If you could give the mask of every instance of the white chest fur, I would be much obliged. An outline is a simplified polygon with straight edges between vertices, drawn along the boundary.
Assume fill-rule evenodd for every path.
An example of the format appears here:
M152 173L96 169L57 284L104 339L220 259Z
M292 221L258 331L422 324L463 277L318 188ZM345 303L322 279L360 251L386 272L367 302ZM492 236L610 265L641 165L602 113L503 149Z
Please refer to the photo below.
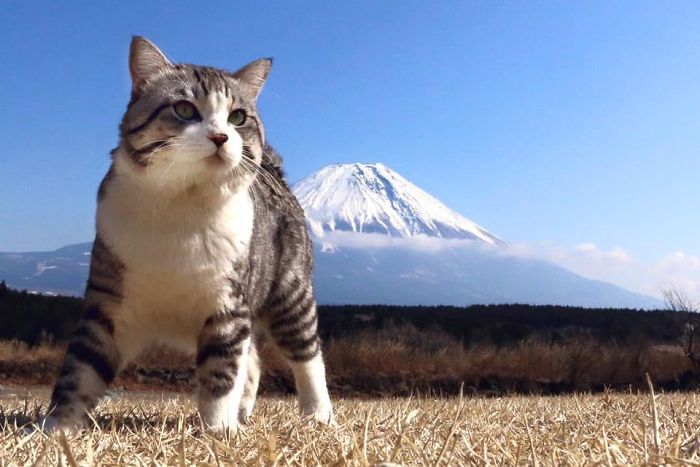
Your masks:
M234 264L240 260L246 260L253 227L253 204L246 190L217 201L214 205L203 205L201 199L163 200L116 188L109 191L98 207L97 231L104 241L125 264L123 279L123 318L167 337L195 337L205 317L229 305L230 280L237 280Z

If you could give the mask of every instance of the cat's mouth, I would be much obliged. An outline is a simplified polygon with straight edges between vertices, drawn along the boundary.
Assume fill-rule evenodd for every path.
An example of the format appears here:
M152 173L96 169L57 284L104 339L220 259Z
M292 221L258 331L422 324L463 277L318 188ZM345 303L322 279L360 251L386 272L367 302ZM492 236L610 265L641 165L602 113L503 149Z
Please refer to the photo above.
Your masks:
M221 154L219 150L218 150L206 157L206 160L211 163L220 165L223 164L229 164L232 162L231 158L222 154Z
M214 172L227 171L231 170L240 164L242 158L235 151L227 150L219 147L218 149L211 152L202 159L201 160L208 166L209 170L213 170Z

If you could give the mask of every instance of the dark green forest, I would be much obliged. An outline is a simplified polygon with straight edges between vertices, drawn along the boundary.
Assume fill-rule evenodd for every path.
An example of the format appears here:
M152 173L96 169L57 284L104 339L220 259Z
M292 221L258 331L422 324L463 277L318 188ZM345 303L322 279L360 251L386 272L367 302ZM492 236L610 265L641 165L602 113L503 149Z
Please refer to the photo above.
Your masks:
M0 284L0 338L5 340L14 339L33 345L43 341L64 341L70 336L82 312L82 300L74 297L51 296L32 294L25 291L18 291L8 288L3 280Z
M462 341L465 346L480 343L510 345L536 336L541 342L556 344L582 334L598 341L624 345L636 342L678 343L687 331L688 325L698 319L697 314L663 310L647 311L624 309L590 309L560 306L502 305L478 305L462 308L367 305L363 306L319 306L320 333L324 340L348 337L360 331L389 329L409 325L421 330L440 330ZM0 339L14 339L33 345L43 341L61 342L68 339L81 314L82 300L78 298L40 295L9 289L3 281L0 285Z

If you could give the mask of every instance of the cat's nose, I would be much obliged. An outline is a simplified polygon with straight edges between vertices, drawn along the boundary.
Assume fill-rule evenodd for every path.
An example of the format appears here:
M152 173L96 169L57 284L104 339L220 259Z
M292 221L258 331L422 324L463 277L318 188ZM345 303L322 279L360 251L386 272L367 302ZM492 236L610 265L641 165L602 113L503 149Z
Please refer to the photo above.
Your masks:
M228 135L227 135L223 133L212 133L214 134L209 134L208 137L217 147L221 147L228 139Z

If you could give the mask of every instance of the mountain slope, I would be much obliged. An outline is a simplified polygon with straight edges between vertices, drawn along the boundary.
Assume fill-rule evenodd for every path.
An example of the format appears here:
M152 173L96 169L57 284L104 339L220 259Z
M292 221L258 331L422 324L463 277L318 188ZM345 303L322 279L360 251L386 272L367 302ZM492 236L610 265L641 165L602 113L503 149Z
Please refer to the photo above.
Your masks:
M323 304L456 305L502 303L555 304L595 307L659 308L662 304L659 300L631 292L611 284L584 278L548 262L523 258L499 256L495 251L470 248L450 248L437 251L425 252L411 248L324 248L321 242L316 242L314 249L315 256L314 283L318 301ZM38 292L80 296L83 292L87 277L91 243L80 243L49 252L13 253L0 253L0 280L6 280L10 287Z
M306 211L310 227L315 235L321 237L325 232L344 231L385 234L395 237L412 237L420 235L452 239L469 239L482 241L491 244L501 244L502 240L449 208L438 200L382 164L332 164L294 184L292 190Z
M93 244L89 242L67 246L50 252L0 253L0 280L6 280L8 285L14 288L36 292L69 295L82 295L89 270L90 252Z
M454 305L519 303L532 304L553 304L589 307L610 307L652 309L664 305L657 299L629 291L615 285L582 277L547 261L499 255L497 251L465 247L426 252L410 248L391 247L375 248L357 248L339 247L330 249L317 242L315 249L314 285L320 304Z

